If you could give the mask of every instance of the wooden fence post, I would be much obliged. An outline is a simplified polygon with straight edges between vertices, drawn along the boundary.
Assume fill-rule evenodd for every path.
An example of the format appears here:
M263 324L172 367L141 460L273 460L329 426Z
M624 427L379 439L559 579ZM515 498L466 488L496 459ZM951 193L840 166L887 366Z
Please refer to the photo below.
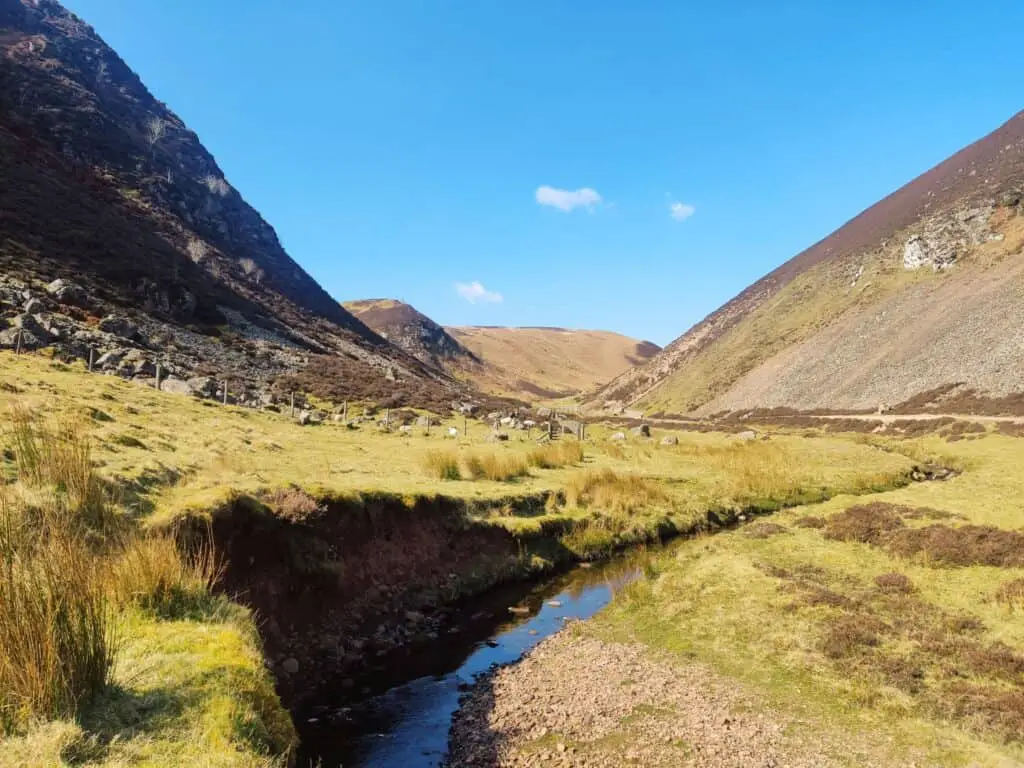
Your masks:
M155 383L155 389L159 391L161 388L160 384L161 374L161 364L156 362Z
M19 327L16 340L16 355L20 355L22 351L23 337L24 330Z
M430 419L429 413L426 417L426 436L429 437L430 433L431 417Z
M343 422L347 424L348 422L348 401L346 400L343 404Z
M390 429L390 408L386 408L385 419L385 429Z
M225 379L223 385L223 405L227 406L228 402L228 393L229 383L227 379Z
M94 366L94 350L91 346L89 349L88 370L90 373L93 372Z
M290 395L290 415L293 420L295 417L295 394L293 391Z

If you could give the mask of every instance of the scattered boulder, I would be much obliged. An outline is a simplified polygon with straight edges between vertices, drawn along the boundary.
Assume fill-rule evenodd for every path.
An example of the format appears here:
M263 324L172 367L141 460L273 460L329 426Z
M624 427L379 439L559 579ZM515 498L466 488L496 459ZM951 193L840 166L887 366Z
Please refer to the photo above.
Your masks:
M27 300L24 305L24 312L28 315L34 315L45 311L46 308L42 301L34 297Z
M122 356L117 368L118 373L129 378L144 377L155 377L156 369L155 365L141 350L135 349L130 349Z
M625 433L621 432L617 432L612 434L608 439L613 442L618 442L625 441L626 437Z
M98 325L99 330L119 337L134 340L138 339L139 333L137 326L125 317L115 315L111 315L102 319Z
M679 439L675 436L665 436L660 442L661 445L666 446L675 446L679 444Z
M86 307L89 303L87 293L81 286L63 279L57 279L47 285L45 289L48 295L50 296L60 304L69 306Z
M170 377L160 382L160 390L172 394L187 396L193 395L194 391L187 381L172 377Z
M647 438L651 437L650 425L644 424L630 429L630 434L636 437L642 437Z
M505 442L509 441L509 436L507 433L497 432L493 432L486 437L486 442L490 443Z
M747 430L739 433L736 436L737 439L746 442L753 441L757 439L757 433L751 430Z
M11 319L11 323L14 328L19 328L33 335L38 339L42 341L46 341L53 337L52 335L40 320L38 315L34 315L26 312Z
M22 349L36 349L44 346L43 341L30 331L25 330L18 328L10 328L0 332L0 348L11 349L17 349L19 342L19 334L21 338L20 343Z
M448 429L448 436L451 438L458 438L459 434L459 430L453 426Z
M506 427L512 426L515 420L512 416L506 416L499 420L500 425Z
M212 377L194 377L187 380L187 384L194 395L207 398L212 398L216 396L219 388L217 383Z
M404 425L399 427L399 432L405 434L412 434L413 430L413 427L409 425Z

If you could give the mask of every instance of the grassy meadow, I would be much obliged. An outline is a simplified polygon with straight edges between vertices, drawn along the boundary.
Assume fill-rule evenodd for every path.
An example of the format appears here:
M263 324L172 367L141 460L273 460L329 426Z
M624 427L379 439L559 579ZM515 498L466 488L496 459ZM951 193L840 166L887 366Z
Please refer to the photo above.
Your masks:
M749 442L726 434L679 433L675 446L651 440L610 441L612 428L594 425L584 445L568 439L546 447L515 431L508 442L488 443L489 425L459 418L432 429L385 433L368 421L355 430L337 423L300 427L286 415L256 412L159 392L33 356L0 355L0 392L3 519L16 536L1 541L8 566L7 586L37 618L38 673L21 684L26 692L3 699L0 766L33 764L270 766L283 762L295 734L273 691L250 613L209 591L222 565L209 550L181 552L164 529L180 515L209 512L239 494L272 500L274 491L294 486L333 498L383 493L407 500L438 495L464 500L468 522L501 526L520 537L553 537L578 558L598 557L618 547L707 528L709 517L722 521L825 501L815 514L841 509L863 495L937 507L981 509L981 488L992 502L1013 491L1004 463L992 469L1012 439L966 441L954 449L942 442L890 444L859 437L772 434ZM664 576L611 610L603 632L635 625L647 643L694 652L730 651L733 663L782 650L795 637L813 647L812 618L784 608L794 597L778 595L780 578L768 572L774 547L781 568L801 555L816 562L823 551L868 579L893 571L882 548L821 540L821 531L791 524L803 508L777 513L786 534L752 539L737 531L694 543L694 560L665 563ZM987 572L955 571L972 583L947 582L941 572L922 564L910 573L916 599L941 601L950 614L997 590ZM908 485L913 466L942 456L971 468L962 478L944 484ZM1008 644L1020 642L1003 607L1018 599L1010 585L997 603L984 603L985 632ZM80 623L52 615L54 595L67 596L94 625L83 637L57 630ZM874 689L839 661L820 664L862 697ZM0 653L13 660L20 638L0 625ZM1012 511L1003 503L1003 513L978 513L978 523L1004 522ZM696 604L710 613L705 624L687 621ZM905 693L881 698L904 706ZM762 674L772 675L768 662L752 665ZM714 600L687 597L690 589Z
M897 447L941 456L965 469L961 475L943 482L920 483L863 498L842 495L825 502L777 512L770 520L720 535L684 542L654 560L647 578L625 589L596 621L579 629L607 638L638 641L682 664L703 663L748 685L772 707L791 714L799 724L789 736L849 765L1010 766L1024 761L1024 537L1024 440L989 435L950 444L931 437Z

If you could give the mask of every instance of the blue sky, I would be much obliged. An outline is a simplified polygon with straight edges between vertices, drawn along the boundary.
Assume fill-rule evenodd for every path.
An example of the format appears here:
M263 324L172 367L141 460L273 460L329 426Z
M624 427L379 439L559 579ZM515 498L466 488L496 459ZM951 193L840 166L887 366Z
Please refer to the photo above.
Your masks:
M547 325L611 329L665 344L755 280L898 187L1022 109L1020 31L1024 26L1024 3L994 0L984 3L903 0L736 2L409 0L66 0L200 136L230 180L277 230L287 250L339 300L385 296L403 299L444 324Z

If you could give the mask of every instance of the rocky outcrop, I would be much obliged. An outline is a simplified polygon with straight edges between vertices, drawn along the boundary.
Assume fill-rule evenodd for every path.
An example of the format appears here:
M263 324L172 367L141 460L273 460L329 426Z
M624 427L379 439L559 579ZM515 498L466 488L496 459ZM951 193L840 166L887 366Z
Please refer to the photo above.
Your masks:
M262 388L279 376L303 371L311 356L344 356L347 374L363 387L386 376L408 394L457 390L450 381L382 339L335 302L283 249L274 231L229 182L215 160L183 121L149 92L138 77L88 25L54 0L0 0L0 209L5 213L0 243L0 275L24 288L0 295L0 311L9 318L16 310L40 321L21 335L32 346L58 344L60 355L76 357L135 349L179 371L181 380L208 373L235 381L238 388ZM46 312L56 318L53 328L40 319Z

